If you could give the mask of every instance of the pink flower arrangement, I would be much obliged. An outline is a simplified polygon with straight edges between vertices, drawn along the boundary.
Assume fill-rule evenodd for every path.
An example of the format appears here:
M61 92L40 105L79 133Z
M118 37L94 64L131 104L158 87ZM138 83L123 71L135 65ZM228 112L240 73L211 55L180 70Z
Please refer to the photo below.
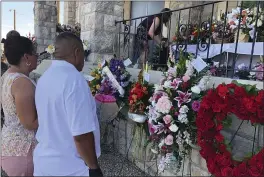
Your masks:
M157 109L155 110L164 114L169 113L170 110L172 106L172 102L170 100L168 96L162 96L158 101L155 108Z
M159 143L158 148L155 152L157 152L161 155L163 160L166 158L168 153L172 153L172 155L176 160L176 156L180 156L189 152L190 145L193 141L196 133L195 126L195 121L194 123L196 112L193 110L197 110L199 106L200 93L193 94L191 88L202 81L201 79L205 72L195 72L189 57L183 58L181 55L177 65L174 69L169 67L168 71L165 75L165 79L163 79L159 85L155 85L155 91L149 100L150 104L148 107L148 123L150 135L150 140L156 143ZM161 172L165 167L163 162L161 159L160 166ZM167 164L173 163L170 157L167 162Z

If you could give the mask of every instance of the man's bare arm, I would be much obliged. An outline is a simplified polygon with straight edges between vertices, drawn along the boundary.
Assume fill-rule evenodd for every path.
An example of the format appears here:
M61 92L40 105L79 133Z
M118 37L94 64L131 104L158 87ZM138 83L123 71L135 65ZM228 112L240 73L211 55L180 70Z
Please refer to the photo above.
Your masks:
M80 155L83 159L90 169L98 169L99 167L96 154L95 145L94 136L93 132L89 132L91 133L82 134L84 135L75 136L74 139L77 149Z

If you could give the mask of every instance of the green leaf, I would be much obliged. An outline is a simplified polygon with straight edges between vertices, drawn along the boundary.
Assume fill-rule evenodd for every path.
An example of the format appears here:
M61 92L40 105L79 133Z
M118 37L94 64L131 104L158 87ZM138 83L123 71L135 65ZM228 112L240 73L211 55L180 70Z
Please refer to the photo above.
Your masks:
M190 127L195 130L197 129L197 127L192 125Z
M229 128L232 124L232 118L233 116L232 115L228 115L226 119L222 121L224 129L225 128Z
M250 85L246 85L245 87L247 92L250 92L252 88L252 86Z

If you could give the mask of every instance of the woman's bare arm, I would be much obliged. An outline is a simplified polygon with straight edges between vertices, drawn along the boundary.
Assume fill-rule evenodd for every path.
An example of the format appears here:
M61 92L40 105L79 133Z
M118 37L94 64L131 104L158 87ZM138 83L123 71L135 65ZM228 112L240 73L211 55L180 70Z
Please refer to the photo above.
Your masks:
M160 20L157 16L153 21L153 22L148 32L148 35L159 44L161 44L161 37L160 35L156 35L155 37L155 32L158 27L159 27L160 23Z
M37 113L35 103L35 87L30 80L27 79L22 77L14 81L14 82L11 89L12 94L15 100L16 109L19 120L20 118L20 123L27 129L32 130L36 130L38 127Z

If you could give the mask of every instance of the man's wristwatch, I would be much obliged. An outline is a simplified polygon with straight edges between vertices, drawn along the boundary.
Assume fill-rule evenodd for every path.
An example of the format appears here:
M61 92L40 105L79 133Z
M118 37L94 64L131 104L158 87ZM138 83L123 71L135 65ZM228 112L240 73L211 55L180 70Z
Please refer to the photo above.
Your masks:
M103 177L103 174L100 168L96 169L89 169L89 177Z

